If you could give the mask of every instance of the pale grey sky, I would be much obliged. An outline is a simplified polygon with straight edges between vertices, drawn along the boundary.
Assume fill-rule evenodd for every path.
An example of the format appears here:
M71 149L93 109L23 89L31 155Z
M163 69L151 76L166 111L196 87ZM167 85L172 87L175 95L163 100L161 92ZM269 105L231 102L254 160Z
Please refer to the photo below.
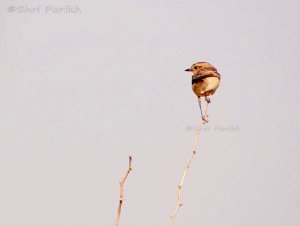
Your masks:
M300 94L298 69L300 54L299 1L132 1L13 1L3 0L0 5L0 226L106 226L114 224L119 192L118 181L126 170L128 154L133 156L133 170L126 183L124 205L119 226L139 226L168 225L169 218L176 204L177 185L182 174L183 166L190 154L194 139L193 127L197 126L200 116L196 98L191 90L191 76L183 70L198 61L208 61L217 67L222 77L220 88L213 97L210 109L210 121L200 139L199 150L187 176L182 198L184 204L177 217L174 225L237 226L300 226L299 105ZM74 13L46 11L47 6L62 7L66 5L76 6L81 10ZM33 14L18 7L36 8ZM223 127L236 130L222 131Z

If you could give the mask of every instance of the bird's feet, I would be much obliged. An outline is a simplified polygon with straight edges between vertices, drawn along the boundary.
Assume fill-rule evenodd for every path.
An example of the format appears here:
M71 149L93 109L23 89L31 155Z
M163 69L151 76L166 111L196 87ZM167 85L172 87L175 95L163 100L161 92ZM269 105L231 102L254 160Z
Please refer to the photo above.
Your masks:
M202 119L202 123L204 124L208 123L208 116L203 116Z
M211 101L209 97L207 96L205 96L205 100L208 104L212 102Z

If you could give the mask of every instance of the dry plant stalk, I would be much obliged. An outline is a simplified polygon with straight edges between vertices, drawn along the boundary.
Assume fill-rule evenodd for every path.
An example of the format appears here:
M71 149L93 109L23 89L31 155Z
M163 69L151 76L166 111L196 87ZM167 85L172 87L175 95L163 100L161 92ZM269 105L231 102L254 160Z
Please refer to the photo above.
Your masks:
M118 226L121 213L122 206L124 197L123 193L124 191L124 184L129 174L132 169L131 165L132 163L132 158L133 157L129 156L129 162L128 169L124 177L119 181L120 189L119 208L118 206L117 216L116 219L115 226Z
M206 108L204 118L202 118L202 119L199 126L196 131L195 139L191 155L187 162L187 164L185 165L183 174L179 185L178 186L177 204L175 209L171 217L170 216L170 221L169 226L173 226L174 220L181 206L183 205L181 201L181 195L184 182L187 172L196 153L196 149L199 138L199 135L203 125L206 123L205 119L207 119L208 115L208 103L207 101Z

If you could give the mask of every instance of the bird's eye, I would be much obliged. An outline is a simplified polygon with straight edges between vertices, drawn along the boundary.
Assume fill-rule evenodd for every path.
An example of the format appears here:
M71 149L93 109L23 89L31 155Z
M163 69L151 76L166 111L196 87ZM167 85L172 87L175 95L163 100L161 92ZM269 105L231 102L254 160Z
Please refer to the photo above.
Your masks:
M198 69L198 66L194 66L195 69Z

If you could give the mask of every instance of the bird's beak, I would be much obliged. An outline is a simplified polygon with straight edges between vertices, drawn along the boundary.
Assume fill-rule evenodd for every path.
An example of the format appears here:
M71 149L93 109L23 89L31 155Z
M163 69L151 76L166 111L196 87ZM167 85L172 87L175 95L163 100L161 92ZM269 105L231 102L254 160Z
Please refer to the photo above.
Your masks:
M185 71L189 72L193 70L190 68L186 69Z

